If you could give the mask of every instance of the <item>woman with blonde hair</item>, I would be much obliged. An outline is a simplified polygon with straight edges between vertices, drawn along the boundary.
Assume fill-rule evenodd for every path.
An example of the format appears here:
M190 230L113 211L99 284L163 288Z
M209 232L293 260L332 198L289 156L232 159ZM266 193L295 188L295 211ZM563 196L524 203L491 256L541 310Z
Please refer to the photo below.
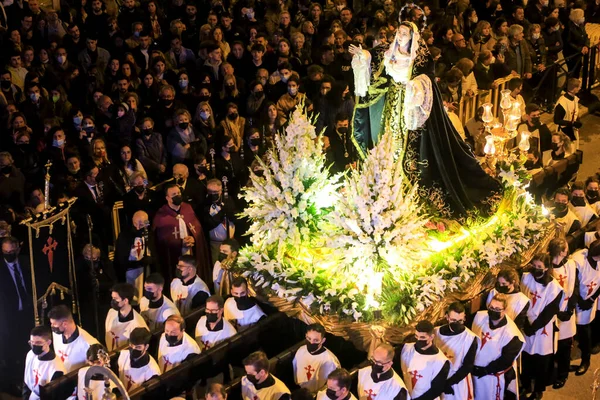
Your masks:
M218 26L212 29L211 36L212 40L218 45L222 52L222 58L223 60L227 59L228 56L231 51L230 45L224 39L224 35L223 31L221 27Z
M215 118L213 110L208 101L203 101L198 104L193 118L193 122L194 126L200 134L206 138L209 147L211 147L214 142L214 137L216 126Z
M106 146L106 142L101 138L94 138L91 143L92 153L92 158L96 166L101 170L109 166L111 162L108 157Z
M470 47L474 52L477 58L478 54L484 50L492 51L497 41L493 38L492 33L491 24L486 21L479 21L474 31L472 36L469 40Z
M239 115L238 106L234 103L228 103L226 109L226 118L221 121L221 127L223 130L223 134L232 138L234 143L233 148L234 152L238 152L242 144L246 123L245 118Z

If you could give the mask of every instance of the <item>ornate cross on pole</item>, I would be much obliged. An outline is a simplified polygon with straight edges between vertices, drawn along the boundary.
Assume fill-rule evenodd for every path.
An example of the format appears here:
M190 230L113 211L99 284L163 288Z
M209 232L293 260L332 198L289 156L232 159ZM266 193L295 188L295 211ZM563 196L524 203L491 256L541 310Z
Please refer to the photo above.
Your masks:
M49 266L51 273L53 270L53 259L54 251L55 251L58 244L58 242L54 240L51 236L49 236L46 243L41 251L47 256L48 260Z

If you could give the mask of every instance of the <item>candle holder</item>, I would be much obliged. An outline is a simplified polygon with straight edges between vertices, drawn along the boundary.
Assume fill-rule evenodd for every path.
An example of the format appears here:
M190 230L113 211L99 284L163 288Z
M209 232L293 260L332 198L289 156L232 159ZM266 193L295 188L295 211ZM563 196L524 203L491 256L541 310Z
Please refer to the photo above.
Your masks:
M507 89L501 91L501 98L499 106L502 113L502 122L493 116L493 105L489 103L482 104L483 110L482 119L486 133L486 143L484 147L484 152L486 156L485 162L491 171L495 171L497 161L505 160L509 154L506 144L517 136L517 128L521 120L521 102L512 99L510 95L511 91ZM528 139L530 135L527 135L527 151L529 147ZM522 147L525 148L525 142Z

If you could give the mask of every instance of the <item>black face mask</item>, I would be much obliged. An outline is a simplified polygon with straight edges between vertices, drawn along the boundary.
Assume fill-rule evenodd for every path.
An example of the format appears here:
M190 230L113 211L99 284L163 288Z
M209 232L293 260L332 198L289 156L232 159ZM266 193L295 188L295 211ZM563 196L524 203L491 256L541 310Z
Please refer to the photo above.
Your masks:
M154 297L154 293L150 291L144 290L143 292L143 296L147 299L151 301L153 301Z
M501 312L496 311L492 310L488 310L488 315L490 320L499 320L501 317Z
M137 238L138 237L142 237L147 235L147 233L148 233L146 228L142 228L140 229L136 229L134 232Z
M557 151L560 147L561 146L557 143L553 143L552 142L551 147L553 151Z
M348 128L346 127L341 127L336 130L341 134L346 134L348 132Z
M111 308L114 310L119 311L121 307L119 306L117 301L113 299L111 301Z
M250 139L250 144L253 146L259 146L261 143L262 142L260 138L254 138Z
M454 332L458 332L462 330L464 326L462 322L453 322L449 323L449 328Z
M535 268L531 270L531 272L533 276L536 280L542 279L545 276L546 272L547 271L540 270Z
M574 207L582 207L586 205L585 197L579 196L573 196L571 201Z
M177 178L176 180L176 184L181 186L182 185L185 183L185 179L183 178Z
M189 125L189 122L182 122L178 124L179 128L183 130L187 129Z
M3 256L6 261L11 264L15 262L17 258L18 254L16 253L3 253Z
M254 375L246 375L247 379L254 385L257 385L259 383L259 379Z
M134 191L138 194L140 194L144 193L145 189L146 188L142 185L138 185L134 187Z
M372 363L372 371L377 374L379 374L383 372L383 370L384 366Z
M599 191L597 190L587 190L586 195L587 193L588 200L595 202L599 197Z
M567 204L563 203L556 203L555 201L554 206L555 206L553 212L556 216L561 217L565 216L566 215L568 211L568 207Z
M222 262L223 261L227 259L228 255L224 253L222 253L220 252L218 256L218 261Z
M531 121L532 125L536 126L540 125L541 122L539 117L535 118L531 118Z
M37 356L41 355L44 351L43 350L43 346L39 345L32 345L31 348L33 354Z
M176 344L179 340L178 336L174 335L166 335L165 333L165 339L170 346L172 346Z
M319 348L320 344L316 343L311 343L307 341L306 345L309 353L313 353L317 351Z
M217 322L218 318L218 314L214 313L206 313L207 322L212 323L213 323Z
M1 88L5 90L7 90L11 88L12 84L12 82L10 81L1 81L0 84Z
M183 201L182 196L180 195L178 195L172 198L172 200L173 204L177 206L181 205Z
M130 357L132 359L138 359L143 356L143 351L141 350L130 348L129 347Z
M234 297L236 304L239 309L245 310L249 308L253 305L253 301L250 297L246 295L247 296L238 297Z
M497 292L503 294L507 294L510 292L510 288L507 286L501 286L500 284L496 283L495 288Z
M326 389L326 394L327 398L331 399L332 400L337 400L338 396L337 397L336 391L335 391L331 389Z
M227 115L227 118L231 120L234 120L238 118L238 113L232 113Z
M524 163L524 167L529 170L529 169L533 169L535 166L535 164L533 160L528 160Z
M423 340L421 339L422 340L417 340L415 343L415 348L420 350L427 346L429 344L427 340Z
M197 171L198 175L206 175L208 171L207 167L205 166L201 166L196 168L196 173Z
M254 92L255 99L256 98L261 98L263 95L263 91L256 91L258 92Z
M51 327L51 329L53 333L58 335L62 335L64 332L59 329L61 328L55 327Z
M198 96L199 101L201 102L205 102L209 101L210 97L211 96L207 96L205 95L203 96Z
M143 132L144 136L150 137L152 135L153 131L153 129L151 128L147 129L144 129Z
M212 193L208 195L208 197L211 202L211 203L215 203L219 201L220 195L217 193Z
M7 175L11 173L12 171L12 166L8 165L10 166L5 166L1 168L0 169L0 173Z
M170 107L173 103L173 100L171 99L160 99L161 104L166 107Z
M176 277L182 280L184 279L183 273L180 271L182 270L176 269Z

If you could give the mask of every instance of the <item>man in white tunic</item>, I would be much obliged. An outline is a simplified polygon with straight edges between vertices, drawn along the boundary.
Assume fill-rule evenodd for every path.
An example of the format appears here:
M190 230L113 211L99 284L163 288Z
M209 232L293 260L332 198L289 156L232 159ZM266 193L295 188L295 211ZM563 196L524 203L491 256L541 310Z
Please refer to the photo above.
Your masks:
M210 296L206 302L205 315L201 317L196 325L195 336L196 341L203 351L211 348L230 337L234 336L237 332L231 323L223 318L224 310L224 299L220 296Z
M597 310L597 299L600 294L600 269L597 262L600 261L600 240L596 240L590 245L589 249L585 249L578 251L573 254L573 259L577 266L577 273L579 285L577 289L579 295L576 310L576 319L579 348L581 352L581 363L575 372L577 376L585 374L589 368L591 355L592 338L591 337L591 324L595 318Z
M133 309L132 304L135 293L135 289L131 284L125 283L119 283L114 286L111 291L111 310L108 311L105 323L105 342L109 352L119 349L127 345L131 331L138 327L148 328L146 323L141 315Z
M357 400L355 396L350 392L352 383L352 378L348 371L342 368L337 368L328 375L327 380L326 388L317 394L316 400Z
M40 387L43 386L65 374L65 369L61 360L57 357L52 348L52 332L50 328L46 326L38 326L31 330L29 343L32 349L26 355L23 391L23 399L30 400L40 400Z
M390 344L382 343L374 350L370 360L372 365L360 369L358 373L358 400L376 400L380 399L399 400L411 400L408 391L401 377L396 373L392 367L395 354L394 348Z
M554 329L556 318L560 308L564 293L560 285L553 277L548 268L551 263L550 256L544 252L534 255L530 263L531 269L522 275L521 289L531 300L531 306L528 312L528 319L524 328L525 342L522 355L521 384L525 393L531 393L532 379L534 383L532 399L541 399L548 383L548 372L555 350L555 340Z
M60 358L63 363L67 373L78 369L86 364L86 356L88 348L93 344L98 343L98 341L82 328L78 327L75 323L70 309L65 305L60 305L51 309L48 314L53 334L53 344L56 355Z
M233 296L227 299L224 306L224 313L225 319L229 321L239 329L253 324L266 317L266 315L262 310L254 297L250 297L248 293L248 285L246 279L242 277L237 277L232 281L231 294Z
M194 310L200 308L205 305L205 301L210 295L210 290L206 284L197 274L197 263L195 257L188 255L179 256L176 272L176 278L172 280L170 287L171 294L171 298L174 302L179 310L182 316L186 316Z
M158 328L162 328L167 318L172 315L180 315L179 311L173 302L164 296L163 292L165 281L161 274L155 273L148 275L144 283L144 287L143 296L140 301L140 311L150 330L153 331Z
M329 374L338 368L340 368L340 364L336 356L324 346L326 340L325 336L326 332L323 326L319 324L313 324L308 326L306 334L306 344L299 348L296 353L293 362L295 381L300 387L308 389L313 395L326 385Z
M554 360L557 366L556 379L553 385L553 389L558 389L563 388L569 375L571 350L573 343L573 339L576 333L576 318L574 312L579 295L578 287L577 266L574 260L567 255L569 250L567 241L563 238L555 238L550 243L548 247L548 252L551 258L552 268L552 275L562 288L564 292L559 311L557 315L558 335L557 348L555 353Z
M269 373L269 361L265 353L259 351L251 354L242 361L245 369L246 375L242 377L241 381L242 391L242 400L290 400L291 396L290 391L285 384L273 375Z
M571 195L567 188L561 188L555 191L553 200L554 206L552 211L555 216L555 222L560 225L565 235L570 235L581 228L582 224L575 212L569 208L569 204Z
M153 357L148 353L149 343L152 336L147 328L136 328L131 332L129 348L121 351L118 360L119 378L123 383L128 393L152 378L161 374L159 367Z
M162 373L166 372L182 363L182 362L191 358L200 353L200 348L194 339L185 332L185 320L179 315L171 315L166 320L164 328L164 332L159 341L158 358L159 367Z
M488 294L486 302L486 307L489 307L489 304L494 296L499 293L506 295L507 305L505 313L517 326L521 330L527 318L527 312L530 306L529 298L520 291L519 282L519 275L514 268L502 268L497 275L495 288L491 290Z
M474 398L490 400L517 399L518 395L516 380L516 360L519 356L524 344L524 339L516 325L506 314L507 298L502 294L497 294L490 302L487 311L480 311L476 313L472 326L472 331L478 338L478 348L472 373L474 389Z
M418 322L415 328L415 334L416 342L404 344L401 353L401 364L402 376L405 382L412 400L439 399L439 396L444 392L448 375L450 368L450 363L446 356L434 345L434 327L431 322L424 320Z
M434 343L444 354L450 362L450 369L446 382L444 392L441 397L444 400L457 400L473 398L473 387L471 373L474 364L477 348L477 338L473 332L464 326L466 319L466 312L464 306L459 302L455 302L450 305L446 313L447 324L435 329L435 338Z
M585 193L585 186L583 182L577 182L572 185L571 190L571 206L578 218L581 222L582 226L585 226L592 221L596 220L598 217L594 208L588 204Z

